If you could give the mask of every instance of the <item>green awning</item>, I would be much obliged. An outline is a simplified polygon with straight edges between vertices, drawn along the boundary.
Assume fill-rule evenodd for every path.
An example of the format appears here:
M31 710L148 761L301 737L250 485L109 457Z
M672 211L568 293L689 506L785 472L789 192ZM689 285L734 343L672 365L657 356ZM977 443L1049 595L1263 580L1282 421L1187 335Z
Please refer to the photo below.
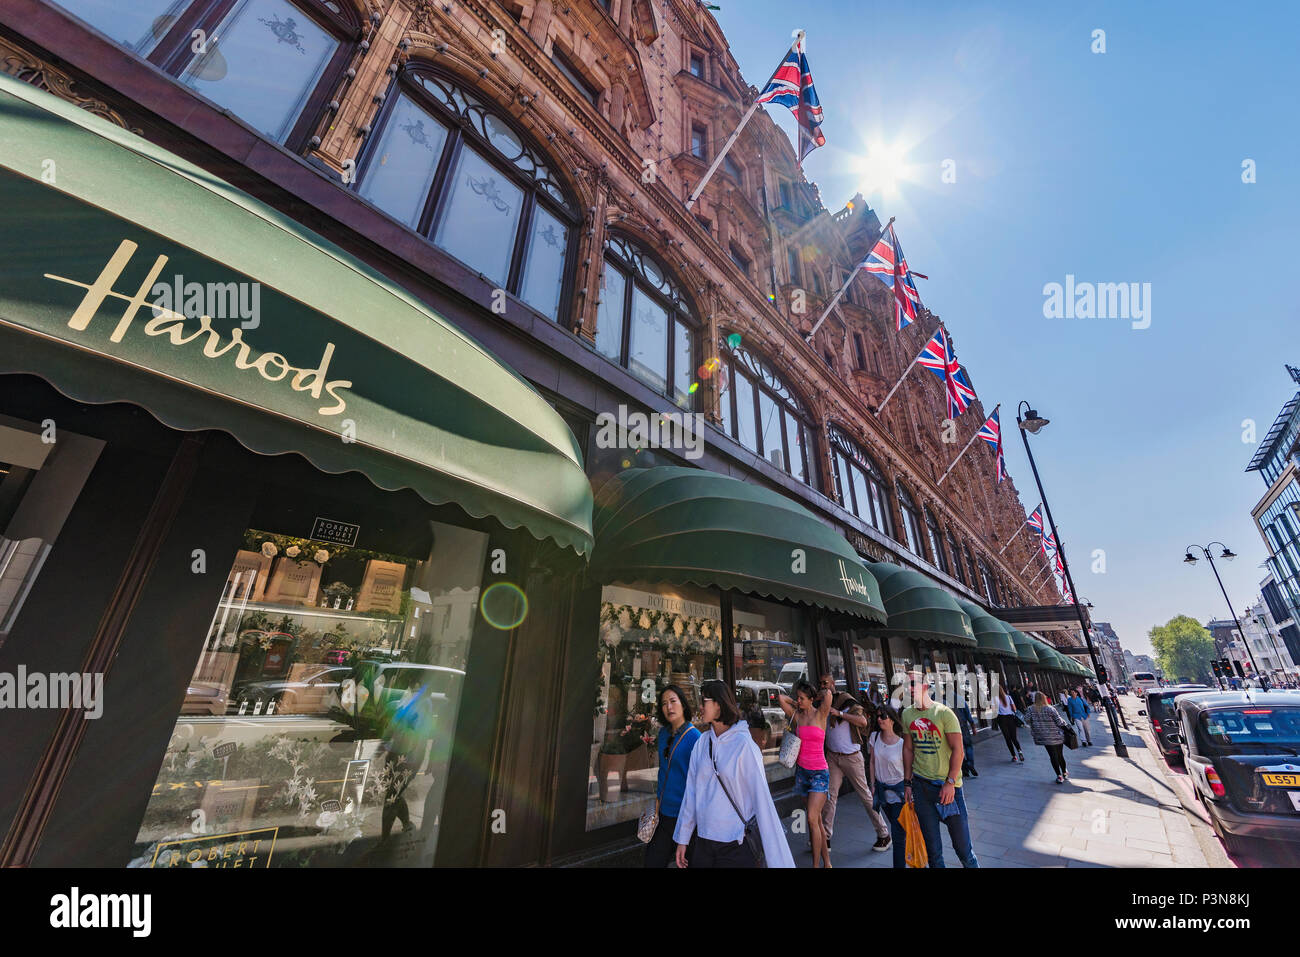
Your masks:
M168 151L30 85L0 73L0 373L35 373L75 400L93 403L128 402L143 406L166 425L183 430L221 429L262 455L298 452L326 472L360 471L384 489L411 488L432 503L454 502L474 517L488 516L584 554L591 552L591 494L576 441L563 420L529 384L470 338L390 280L303 226Z
M644 580L717 587L814 605L881 623L887 619L878 584L846 540L796 502L766 488L708 471L677 466L620 471L598 490L594 526L596 542L591 565L592 578L600 582Z
M1049 670L1056 670L1057 666L1057 661L1051 649L1046 643L1036 640L1033 647L1040 666Z
M1015 656L1014 644L1000 622L978 605L958 598L957 603L970 618L975 638L981 650L996 655Z
M971 620L955 598L923 575L890 563L868 563L867 567L879 584L884 605L888 615L888 635L934 641L972 648L978 645Z
M1016 629L1012 629L1011 635L1019 660L1024 663L1037 665L1038 657L1034 649L1034 641L1031 637Z

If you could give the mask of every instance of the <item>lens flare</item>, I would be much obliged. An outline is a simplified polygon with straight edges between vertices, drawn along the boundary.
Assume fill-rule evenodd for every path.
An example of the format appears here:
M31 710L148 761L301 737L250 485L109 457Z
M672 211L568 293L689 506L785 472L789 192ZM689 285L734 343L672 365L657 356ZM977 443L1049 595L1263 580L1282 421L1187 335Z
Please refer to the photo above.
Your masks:
M489 586L483 591L480 601L480 610L485 621L493 627L502 630L510 630L517 627L525 620L528 609L527 596L519 586L509 582L498 582Z
M733 349L737 348L741 345L742 337L740 333L732 333L727 338L728 345Z

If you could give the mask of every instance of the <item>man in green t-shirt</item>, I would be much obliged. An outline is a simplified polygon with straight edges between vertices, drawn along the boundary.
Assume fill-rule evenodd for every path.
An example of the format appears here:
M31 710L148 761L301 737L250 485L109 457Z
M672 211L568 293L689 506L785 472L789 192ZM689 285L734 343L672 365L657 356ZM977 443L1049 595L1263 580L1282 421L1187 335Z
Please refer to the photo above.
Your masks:
M940 823L947 826L954 850L964 867L979 867L971 842L968 815L962 792L962 776L963 747L960 723L953 709L933 700L923 672L917 670L909 674L911 704L902 711L903 752L905 797L915 811L926 846L929 867L944 867Z

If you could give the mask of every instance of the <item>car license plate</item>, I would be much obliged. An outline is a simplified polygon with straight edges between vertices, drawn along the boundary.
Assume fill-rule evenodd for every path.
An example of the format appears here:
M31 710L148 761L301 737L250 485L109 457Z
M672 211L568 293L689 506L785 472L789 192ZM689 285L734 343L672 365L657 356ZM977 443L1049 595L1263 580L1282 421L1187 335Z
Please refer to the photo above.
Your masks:
M1262 775L1265 785L1273 787L1300 787L1300 774L1288 773L1265 773Z

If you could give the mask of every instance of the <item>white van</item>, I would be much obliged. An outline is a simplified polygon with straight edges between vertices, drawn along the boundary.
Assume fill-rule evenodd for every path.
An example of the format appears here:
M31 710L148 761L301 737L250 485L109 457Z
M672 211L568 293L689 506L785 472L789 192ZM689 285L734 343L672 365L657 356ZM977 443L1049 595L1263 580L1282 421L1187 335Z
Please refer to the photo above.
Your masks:
M1131 675L1130 687L1134 694L1140 697L1144 695L1148 690L1159 687L1159 683L1155 675L1150 672L1136 672Z

